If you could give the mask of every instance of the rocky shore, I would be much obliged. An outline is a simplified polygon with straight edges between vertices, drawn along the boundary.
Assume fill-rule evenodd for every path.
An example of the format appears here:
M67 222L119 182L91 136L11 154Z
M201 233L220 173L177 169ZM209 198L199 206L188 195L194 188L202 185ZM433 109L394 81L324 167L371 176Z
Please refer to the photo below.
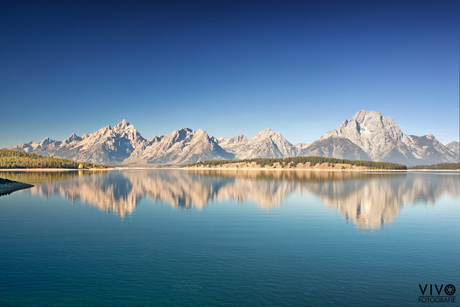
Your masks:
M18 190L29 188L33 187L33 185L20 182L18 182L6 179L0 178L0 195L8 194Z

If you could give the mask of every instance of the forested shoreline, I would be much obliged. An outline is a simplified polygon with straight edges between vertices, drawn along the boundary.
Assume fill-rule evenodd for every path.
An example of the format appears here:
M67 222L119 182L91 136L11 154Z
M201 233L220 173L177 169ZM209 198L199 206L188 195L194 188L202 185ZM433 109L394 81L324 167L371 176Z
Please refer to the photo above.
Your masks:
M0 169L19 169L36 168L43 169L58 168L67 169L84 169L97 168L101 169L108 168L104 165L100 165L92 163L84 162L78 162L65 159L43 156L32 153L23 152L11 150L0 150Z
M440 163L442 164L428 165L424 165L409 167L409 169L418 169L437 170L460 170L460 163Z
M310 163L311 167L325 163L328 163L328 166L333 166L337 164L346 165L359 166L372 169L393 170L407 170L407 166L401 164L385 162L379 162L359 160L351 160L311 156L309 157L276 158L260 158L240 160L211 160L189 164L187 167L214 167L229 164L249 163L247 164L255 163L262 168L267 166L270 167L275 167L277 163L280 167L287 168L294 168L299 164L303 164Z

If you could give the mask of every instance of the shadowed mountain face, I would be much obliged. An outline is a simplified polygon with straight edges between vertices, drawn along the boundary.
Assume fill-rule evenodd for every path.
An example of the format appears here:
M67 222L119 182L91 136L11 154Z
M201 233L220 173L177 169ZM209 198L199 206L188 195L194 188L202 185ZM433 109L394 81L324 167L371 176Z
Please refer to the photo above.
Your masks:
M353 160L364 160L371 161L372 159L358 146L353 143L348 139L345 138L331 137L330 138L322 139L315 142L308 146L307 148L300 150L300 156L317 156L333 158Z
M327 132L318 140L311 144L298 144L294 146L279 133L268 128L260 132L251 138L242 135L227 139L222 137L216 138L199 129L195 132L188 128L179 129L168 135L156 136L149 140L144 139L137 131L135 127L124 120L113 128L108 126L88 135L78 136L74 134L64 141L57 141L46 138L41 143L31 142L16 146L11 146L6 149L23 151L73 160L97 163L121 163L131 165L144 165L148 164L165 165L182 165L200 161L215 160L265 158L285 158L299 156L319 156L343 159L393 162L409 165L425 165L450 162L459 162L458 142L453 142L446 146L442 145L433 135L419 136L405 135L392 118L383 116L375 111L358 111L351 120L345 120L337 129Z
M445 146L449 149L454 153L455 153L457 159L460 160L459 158L460 154L460 143L456 141L454 141L449 143Z
M127 170L96 173L90 176L85 172L75 173L73 178L68 177L58 180L38 183L29 192L45 196L59 194L71 200L79 199L104 211L111 211L122 217L133 213L141 199L149 198L156 202L163 202L179 208L193 208L201 209L210 203L229 200L240 203L252 202L265 210L272 210L282 206L286 198L293 193L314 195L325 205L338 210L346 220L352 221L359 229L380 229L382 225L394 222L400 211L407 205L419 202L434 205L438 197L444 193L460 198L459 186L460 178L457 174L388 174L372 174L345 172L317 172L223 171ZM11 180L26 179L12 176Z

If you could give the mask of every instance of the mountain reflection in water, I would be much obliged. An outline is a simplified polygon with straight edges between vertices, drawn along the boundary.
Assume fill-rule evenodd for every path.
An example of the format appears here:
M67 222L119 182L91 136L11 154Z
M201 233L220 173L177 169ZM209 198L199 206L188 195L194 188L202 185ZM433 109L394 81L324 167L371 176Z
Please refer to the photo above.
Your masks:
M456 174L379 173L294 171L193 171L171 170L124 170L90 174L76 172L59 180L37 183L30 193L45 196L56 194L64 196L72 201L77 199L106 211L111 211L122 217L133 213L138 203L142 198L147 197L183 208L195 207L200 209L212 201L223 201L228 199L238 202L254 201L257 205L266 210L281 206L286 197L295 192L301 194L313 194L319 197L325 205L336 209L347 219L351 220L360 229L379 229L384 224L392 223L404 205L418 202L433 205L441 194L446 193L459 198L459 188L460 176Z

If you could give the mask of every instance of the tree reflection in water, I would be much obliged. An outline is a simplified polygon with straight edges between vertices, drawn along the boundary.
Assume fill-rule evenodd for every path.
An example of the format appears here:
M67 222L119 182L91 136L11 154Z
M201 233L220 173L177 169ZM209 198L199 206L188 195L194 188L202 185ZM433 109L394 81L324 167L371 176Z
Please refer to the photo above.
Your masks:
M40 182L35 173L24 173L20 175L9 173L10 179L28 181L26 177L34 179L36 185L29 193L45 196L58 194L66 197L72 201L77 199L106 211L111 211L122 217L133 213L139 201L145 197L185 209L194 207L200 209L210 202L229 200L241 203L251 200L263 209L268 210L281 206L288 195L295 192L301 194L314 194L327 206L337 209L347 219L352 221L360 229L379 229L384 224L392 223L404 205L419 202L433 205L441 194L448 193L455 197L459 197L460 174L377 173L310 171L238 171L234 170L220 171L147 170L123 170L80 174L76 172L72 173L59 173L40 175L47 179ZM8 173L3 173L2 177L8 177Z

